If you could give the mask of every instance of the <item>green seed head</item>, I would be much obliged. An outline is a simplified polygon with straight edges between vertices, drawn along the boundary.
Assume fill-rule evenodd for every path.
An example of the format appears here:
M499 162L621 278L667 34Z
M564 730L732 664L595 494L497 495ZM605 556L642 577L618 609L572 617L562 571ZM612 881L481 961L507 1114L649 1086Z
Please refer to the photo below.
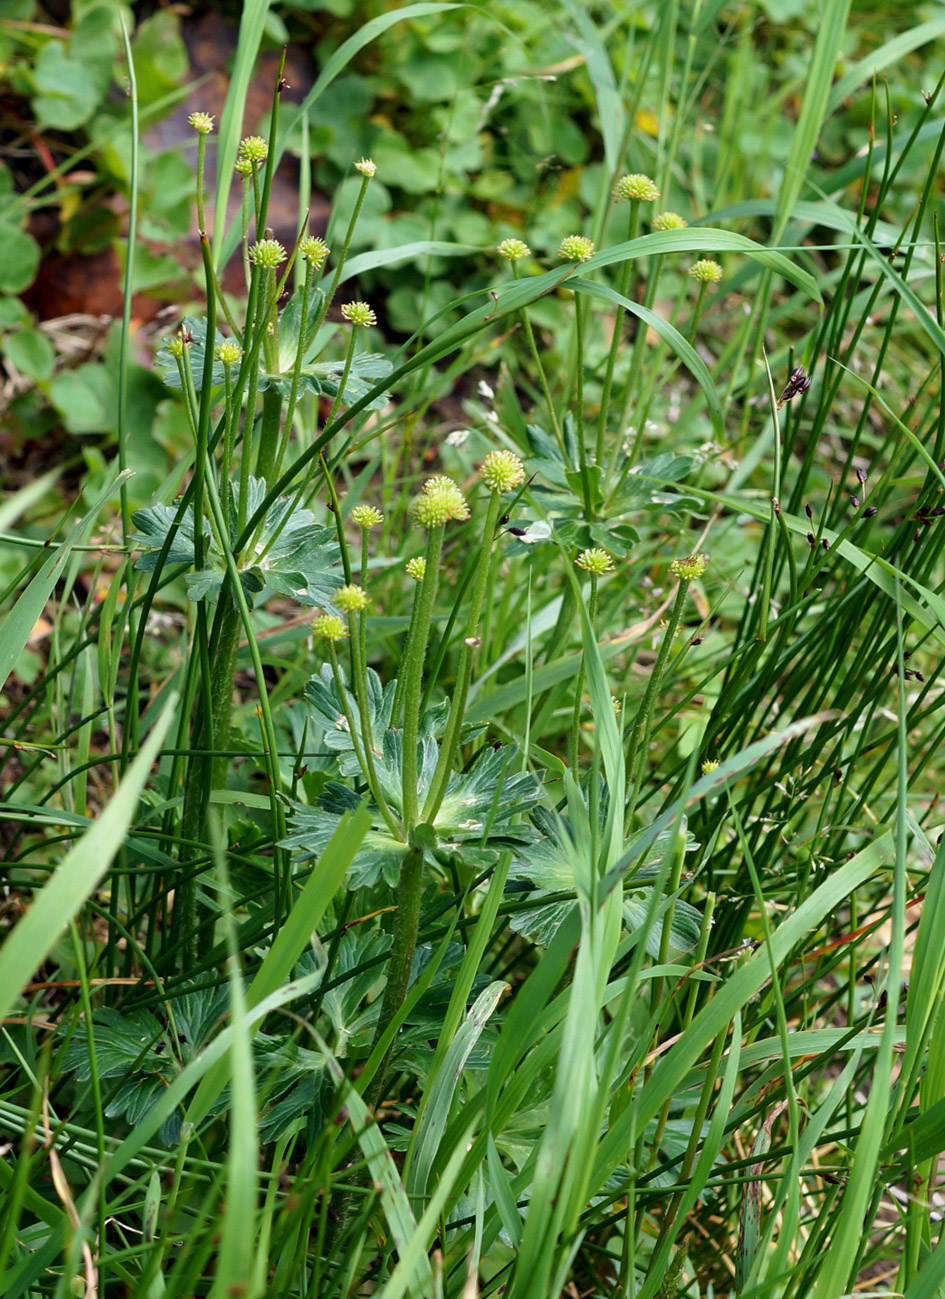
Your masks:
M625 175L619 178L614 187L613 194L614 201L623 201L652 202L659 199L661 193L651 178L643 174L634 173Z
M577 235L572 235L564 238L559 246L558 255L560 259L576 262L585 262L594 254L595 248L594 242L585 236Z
M364 328L376 325L377 321L375 314L363 300L344 304L341 309L341 314L346 321L356 326Z
M679 214L671 211L666 211L656 215L653 219L652 224L653 230L659 232L686 228L688 224Z
M243 354L242 349L232 340L227 339L216 345L214 349L214 357L228 367L238 363Z
M701 771L703 775L707 775L717 770L720 762L712 760L706 760L701 763Z
M454 481L444 476L437 476L427 481L421 493L413 502L411 508L414 520L419 526L429 529L442 526L450 520L460 521L469 518L469 508L460 490Z
M706 570L708 561L708 555L696 553L684 559L672 561L670 568L672 575L681 581L690 582L702 576Z
M249 260L264 269L276 270L286 259L286 251L282 244L274 239L262 239L249 248Z
M188 120L189 124L199 135L206 135L213 131L214 125L214 119L212 115L200 111L190 114Z
M417 557L407 561L405 567L406 573L418 582L422 581L425 575L426 567L426 561L424 557Z
M532 251L527 244L516 238L507 238L497 246L496 251L499 256L510 261L517 261L529 256Z
M179 333L167 341L166 346L169 353L176 359L183 358L185 345L182 335Z
M332 644L342 641L348 636L348 629L343 619L336 615L324 614L314 618L311 624L312 633L316 638Z
M483 480L494 493L507 492L517 487L524 481L525 475L524 465L517 455L507 450L500 450L488 454L481 467L480 473Z
M321 237L307 235L300 241L299 254L305 262L309 263L317 269L321 267L330 253L329 247Z
M601 548L590 548L581 552L575 561L576 565L584 569L595 576L600 576L612 570L614 566L612 557L607 551Z
M722 278L722 266L712 259L698 259L689 269L689 275L702 284L718 283Z
M344 613L358 613L366 609L370 601L370 597L360 586L352 584L343 586L334 595L334 602Z
M371 160L366 158L362 158L354 164L355 169L368 179L373 177L376 172L376 164Z
M381 524L384 517L381 511L370 505L358 505L351 510L349 516L355 524L366 531Z
M245 178L249 178L255 171L255 165L250 159L238 157L233 165L236 172Z
M260 135L246 137L241 141L238 150L238 159L247 160L258 169L268 158L269 147L267 141Z

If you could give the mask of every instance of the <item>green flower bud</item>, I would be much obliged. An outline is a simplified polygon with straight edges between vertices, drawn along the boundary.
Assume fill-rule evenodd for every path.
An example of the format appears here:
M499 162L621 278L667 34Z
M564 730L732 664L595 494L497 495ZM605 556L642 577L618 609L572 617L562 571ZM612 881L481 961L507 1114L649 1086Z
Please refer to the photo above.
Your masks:
M509 261L517 261L529 256L531 251L527 244L516 238L508 238L499 243L496 249L498 255Z
M613 194L614 201L626 201L651 202L656 200L661 196L661 192L652 180L644 174L634 173L625 175L618 179L614 187Z
M237 158L234 164L234 170L239 174L245 178L250 177L255 170L255 165L249 158Z
M577 235L572 235L564 238L559 246L558 257L564 260L579 262L587 261L594 254L595 248L594 242L585 236Z
M612 570L614 566L612 557L605 549L595 547L582 551L575 561L576 565L584 569L593 575L600 576Z
M366 158L362 158L353 165L361 174L367 178L372 178L376 172L376 164L371 160Z
M328 614L322 614L313 619L311 625L311 631L315 637L333 644L344 640L348 635L348 629L343 619L336 615Z
M263 138L257 135L246 137L241 141L238 150L238 159L247 160L258 168L267 160L269 149L268 142Z
M424 557L417 557L407 561L405 568L406 572L418 582L422 581L425 575L426 567L426 561Z
M285 261L287 256L285 248L276 239L262 239L249 248L249 260L264 269L276 270Z
M317 269L321 267L330 253L330 248L321 237L307 235L299 243L299 254L303 260L312 265Z
M494 493L508 492L517 487L525 480L525 470L522 461L513 452L506 450L500 450L488 454L480 469L481 478Z
M372 506L366 505L358 505L351 509L349 517L358 526L365 530L382 524L384 516L381 511Z
M188 119L189 125L199 134L206 135L213 131L214 127L214 116L200 111L191 113Z
M371 599L360 586L352 584L343 586L336 592L333 598L337 607L346 613L356 613L365 610Z
M696 553L684 559L671 561L670 570L672 575L682 581L690 582L702 576L706 570L708 561L708 555Z
M689 269L688 274L702 284L717 283L722 279L722 266L712 259L699 259Z
M419 526L429 529L441 526L451 520L461 521L469 517L469 508L460 490L452 480L444 476L437 476L426 483L421 494L413 502L411 508L414 520Z
M368 304L362 301L357 301L343 304L341 314L346 321L356 326L364 328L376 325L377 321L375 313L369 308Z
M720 765L718 761L710 760L706 760L701 763L701 771L703 775L710 774L718 769L719 765Z
M653 218L652 225L653 230L659 232L687 228L688 223L677 213L670 211L665 211L658 214Z
M167 341L166 346L168 351L174 359L180 359L183 357L185 344L182 335L179 333Z
M244 352L235 341L227 339L215 346L214 351L214 357L228 367L238 363Z

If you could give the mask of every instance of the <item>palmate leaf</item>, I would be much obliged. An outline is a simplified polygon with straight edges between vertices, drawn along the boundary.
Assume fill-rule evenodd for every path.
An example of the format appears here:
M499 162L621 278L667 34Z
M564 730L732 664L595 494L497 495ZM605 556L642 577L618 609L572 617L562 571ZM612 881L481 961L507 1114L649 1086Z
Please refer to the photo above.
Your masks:
M578 906L571 856L574 850L566 821L557 822L544 808L536 808L532 818L545 833L534 847L524 849L514 861L508 875L512 886L509 892L516 901L530 904L511 914L509 923L512 929L542 947L548 946L562 924ZM632 932L644 925L652 894L652 883L672 832L664 832L657 837L624 893L623 913L626 929ZM687 950L696 944L700 931L701 915L691 904L676 900L669 935L670 947L679 950ZM662 934L662 921L658 920L645 936L646 951L652 956L658 956ZM687 833L686 852L694 851L699 845Z
M308 509L293 507L292 499L285 496L273 504L251 553L241 556L240 579L250 604L262 592L283 594L306 606L330 606L333 593L344 580L335 570L341 557L334 531L318 523ZM146 548L134 564L140 571L153 571L158 565L160 553L177 513L173 506L156 505L134 512L132 540ZM205 568L187 575L188 597L193 601L216 598L226 574L226 560L206 520L204 520L204 542ZM193 565L195 558L195 529L192 509L188 506L175 532L165 562ZM249 478L248 509L251 514L265 498L266 484L262 479Z
M322 728L324 746L339 755L338 768L344 776L354 776L360 771L347 718L353 718L363 745L365 738L361 733L360 715L356 697L345 682L344 689L344 705L330 665L326 664L321 669L320 673L310 679L305 688L304 697L318 725ZM369 668L366 673L367 681L367 699L372 751L377 762L383 759L382 743L376 737L383 737L390 727L396 684L396 678L383 687L378 674Z
M386 377L392 370L392 363L385 357L371 353L360 353L354 357L345 385L342 402L349 405L367 395L378 380ZM303 365L299 378L299 390L334 398L338 393L345 363L343 359ZM261 372L259 379L260 392L271 386L287 397L292 387L292 375L290 367L285 373L276 374ZM368 403L368 410L382 410L387 406L389 398L386 390Z
M532 775L515 772L516 752L513 747L488 748L482 751L468 771L452 774L434 825L439 848L472 861L492 860L501 851L519 852L536 844L540 836L533 826L519 819L538 799L541 787ZM345 812L359 805L361 797L341 783L329 781L311 805L291 801L290 832L281 845L296 852L300 861L319 855ZM353 862L348 878L352 887L371 887L382 882L393 888L398 879L406 843L394 837L375 808L374 823ZM375 766L386 800L396 816L401 810L402 731L390 728L383 732L380 759ZM429 733L420 738L418 761L418 800L421 805L435 773L438 751L436 740ZM426 725L431 726L431 716L443 712L437 708L426 715Z
M189 360L195 389L198 393L202 389L207 326L204 318L184 317L181 328L185 336L189 334L191 341L185 349L185 357ZM155 357L155 363L162 372L163 381L170 387L180 390L181 384L180 373L177 361L165 345L160 348ZM213 360L212 383L215 387L224 385L224 367L222 362ZM214 338L214 347L225 340L225 336L217 329Z

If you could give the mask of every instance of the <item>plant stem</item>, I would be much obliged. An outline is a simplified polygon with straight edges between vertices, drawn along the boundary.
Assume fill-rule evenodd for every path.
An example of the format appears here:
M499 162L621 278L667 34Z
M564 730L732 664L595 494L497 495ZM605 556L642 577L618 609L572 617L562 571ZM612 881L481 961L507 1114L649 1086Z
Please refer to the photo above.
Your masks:
M527 313L527 309L522 308L521 317L524 326L529 347L538 375L553 430L563 457L565 456L565 448L562 434L555 409L545 371L540 356L531 323ZM512 262L513 276L518 279L520 274L517 262Z
M494 534L502 504L501 494L495 492L490 497L483 533L483 538L472 586L464 635L451 705L435 771L423 809L423 821L430 822L434 819L444 797L456 753L459 747L461 731L472 668L476 634L491 562Z
M605 433L611 398L616 359L622 341L623 327L626 310L622 305L618 305L615 316L613 334L607 362L597 433L597 449L596 460L598 465L603 466ZM618 291L623 298L629 298L634 261L628 257L622 265L620 282ZM631 200L629 206L627 241L633 240L637 234L640 204L640 200Z
M585 672L584 658L582 653L575 690L570 739L570 758L572 769L576 769L578 764L579 746L579 728ZM590 574L591 587L588 614L590 623L593 630L596 617L598 598L598 578L596 574Z
M627 768L631 781L630 793L627 805L626 822L628 829L631 825L646 764L646 759L652 728L654 707L672 644L678 628L689 587L689 581L680 580L674 603L653 670L652 669L643 700L634 722L627 758Z
M380 1039L401 1007L405 998L418 938L424 853L422 848L410 846L402 862L398 888L398 903L391 952L387 967L387 979L375 1035L375 1044ZM376 1108L382 1098L389 1064L394 1048L393 1043L379 1066L365 1097L367 1105L372 1109Z
M411 630L412 635L405 650L404 663L406 674L404 709L402 769L402 806L405 829L409 835L418 821L418 768L417 751L424 664L435 597L438 583L439 565L445 524L430 528L427 542L425 572L417 598L417 618Z

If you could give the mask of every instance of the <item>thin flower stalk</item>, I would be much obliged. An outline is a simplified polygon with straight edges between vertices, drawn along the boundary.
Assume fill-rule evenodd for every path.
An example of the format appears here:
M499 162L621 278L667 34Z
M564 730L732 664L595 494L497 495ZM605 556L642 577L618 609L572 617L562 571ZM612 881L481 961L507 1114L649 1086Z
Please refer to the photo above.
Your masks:
M544 367L540 355L531 322L526 307L520 313L525 332L528 345L537 373L554 434L563 456L565 455L564 441ZM515 279L520 279L520 269L517 261L512 261L512 268Z
M409 833L418 822L418 756L419 714L423 680L423 671L438 580L445 525L439 524L429 529L425 557L425 570L416 599L416 620L411 628L412 634L405 648L403 667L405 675L402 771L402 804L405 828Z
M423 808L422 819L426 822L432 822L441 806L460 741L461 730L472 670L477 630L493 552L494 536L503 501L497 492L490 496L479 555L474 575L468 607L468 613L448 718L439 752L436 770Z
M619 304L616 309L611 344L608 355L597 432L596 460L598 465L603 466L606 429L611 400L616 362L623 340L623 330L626 308ZM630 297L635 260L627 257L621 267L618 293L624 298ZM638 233L640 200L634 199L629 202L627 233L627 242L635 239Z
M313 330L313 336L322 327L338 288L350 245L373 173L364 171L362 175L362 180L355 206L345 234L341 250L329 290L326 295Z

